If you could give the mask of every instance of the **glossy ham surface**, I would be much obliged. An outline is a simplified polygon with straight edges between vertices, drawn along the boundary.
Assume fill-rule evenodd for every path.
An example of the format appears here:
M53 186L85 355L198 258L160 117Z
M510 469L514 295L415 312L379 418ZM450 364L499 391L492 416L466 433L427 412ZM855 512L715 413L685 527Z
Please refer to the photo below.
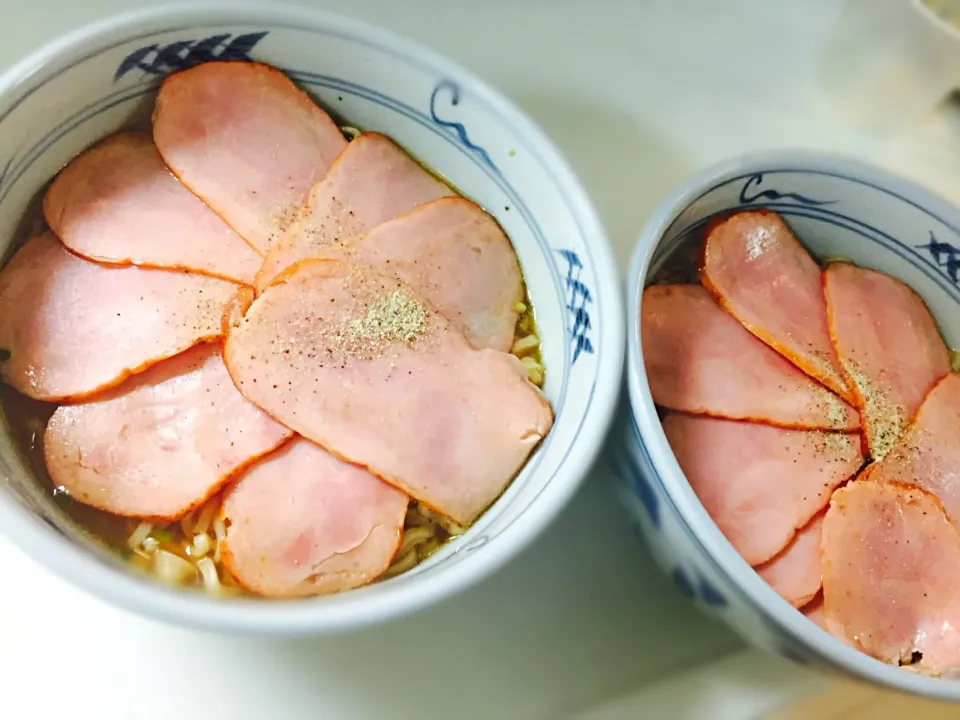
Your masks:
M646 288L642 300L641 336L647 375L655 404L671 409L732 419L748 419L787 427L851 430L859 428L859 419L855 410L833 393L803 373L783 357L755 337L720 307L700 285L665 285Z
M722 305L750 331L808 374L851 402L853 395L839 364L828 331L820 268L780 216L765 210L739 212L712 226L705 241L701 277L704 284L718 299Z
M862 464L859 435L818 431L791 430L765 425L675 413L670 413L663 421L664 431L681 469L706 510L719 528L746 561L755 566L770 560L788 545L798 530L804 527L827 503L833 490L856 473Z
M327 176L311 190L308 200L298 217L267 256L256 280L258 292L284 270L299 261L316 255L325 249L366 233L383 223L409 212L418 206L444 196L453 195L453 191L429 173L386 136L373 132L366 132L351 141L333 164Z
M872 458L879 461L894 447L933 386L950 371L949 352L940 335L934 320L922 299L902 282L882 273L835 261L824 271L824 288L827 300L830 332L842 365L854 389Z
M517 358L497 351L472 349L462 335L411 288L400 281L363 267L332 260L309 260L266 289L244 314L232 317L225 348L225 359L235 383L245 396L289 427L338 456L367 468L410 495L461 524L471 523L502 491L553 424L549 403L526 378L526 372Z
M69 249L89 259L106 263L193 271L237 282L251 284L264 259L219 217L179 182L168 170L147 133L121 131L78 156L59 173L44 197L44 216L52 230Z
M934 496L916 487L893 482L881 483L859 479L835 493L823 525L823 584L825 625L830 632L861 651L890 664L911 664L914 669L935 674L960 667L960 535Z
M221 514L227 529L222 548L224 564L236 580L251 591L270 597L292 597L336 593L374 581L387 569L401 541L408 497L362 468L344 462L299 436L253 466L225 494Z
M798 608L803 607L810 603L821 589L821 542L824 513L820 513L809 523L799 530L791 542L777 556L756 568L757 573L779 594L788 602Z
M0 272L0 353L0 374L11 386L34 399L54 401L83 399L118 383L153 364L220 335L222 313L239 286L229 282L197 274L131 267L110 267L87 261L67 251L49 232L29 240Z
M44 436L44 453L47 469L55 486L63 487L75 500L114 514L167 521L180 518L219 490L234 474L290 437L292 432L266 415L237 391L223 363L218 345L202 345L158 364L143 373L85 403L60 406L51 417Z
M207 62L167 76L159 89L153 115L153 139L163 158L175 175L260 253L267 253L297 216L311 188L325 177L331 165L347 144L343 134L323 110L279 70L258 62Z
M952 521L960 528L960 373L949 373L934 388L925 399L908 431L883 459L869 467L866 474L872 480L879 482L896 481L916 485L935 495L941 502Z
M394 276L412 287L459 330L475 349L488 348L508 352L513 344L518 315L517 304L524 299L523 279L518 261L509 240L494 219L472 202L459 197L445 197L420 206L408 214L380 225L367 234L345 243L328 255L352 263L367 266L381 273Z

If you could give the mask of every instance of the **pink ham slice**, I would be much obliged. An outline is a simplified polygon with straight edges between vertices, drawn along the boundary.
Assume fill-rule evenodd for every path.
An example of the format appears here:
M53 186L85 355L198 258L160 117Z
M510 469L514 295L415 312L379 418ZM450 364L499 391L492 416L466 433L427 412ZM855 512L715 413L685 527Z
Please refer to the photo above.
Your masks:
M458 523L468 524L496 498L553 424L548 401L527 381L524 367L515 357L494 351L471 349L465 338L404 283L369 269L332 260L308 260L268 289L248 308L244 317L233 317L225 347L225 361L238 388L252 401L289 427L341 457L364 467Z
M898 481L916 485L936 495L955 524L960 525L960 373L950 373L935 386L921 406L910 428L895 447L880 461L868 467L868 478L877 482Z
M306 440L298 437L251 468L226 492L221 513L228 530L221 549L225 566L238 582L251 591L270 597L293 597L333 593L361 586L375 580L388 568L401 540L408 497L363 469L344 462Z
M826 505L833 490L854 474L862 463L859 436L855 434L791 430L766 425L672 413L662 422L665 434L688 481L714 522L748 563L756 567L777 555L806 524Z
M757 339L718 306L704 289L697 285L668 285L647 287L642 298L641 336L646 370L655 404L675 410L734 419L752 419L786 427L852 430L859 427L859 418L852 408L823 386L813 381L780 355Z
M828 331L820 268L778 215L768 211L747 211L737 213L712 227L705 241L701 277L704 284L718 299L723 306L749 330L804 371L849 401L854 399L840 367Z
M921 656L914 668L935 674L960 667L960 536L933 495L913 486L857 480L835 494L823 525L823 586L826 629L859 650L885 662L907 664Z
M7 383L32 398L49 401L82 399L113 385L161 360L220 335L222 314L239 286L203 275L128 267L105 267L70 254L49 232L27 241L0 274L0 359L0 373Z
M823 598L822 591L809 603L801 609L801 612L812 622L822 629L826 630Z
M244 62L210 62L167 76L158 92L153 117L153 138L163 158L175 175L257 250L265 254L295 218L313 185L324 178L332 163L346 145L345 138L327 114L280 71L263 64Z
M45 464L55 485L65 488L78 501L118 515L168 520L178 519L210 497L237 472L290 437L293 433L264 414L237 391L222 361L219 345L203 345L163 362L87 403L59 406L50 419L44 437Z
M213 212L178 182L165 166L148 133L123 132L112 136L80 155L61 171L44 197L44 215L51 228L68 248L89 259L108 263L188 270L250 284L264 259Z
M267 256L255 282L259 292L279 273L300 260L316 255L323 249L367 232L378 225L410 211L419 205L453 193L448 187L432 176L389 139L379 133L367 132L352 140L333 164L327 177L312 189L307 202L298 218Z
M803 607L812 601L821 588L821 539L824 514L821 513L795 535L790 544L771 560L756 568L757 573L783 598L796 607Z
M830 264L824 274L824 287L827 300L830 331L841 362L854 388L871 455L874 460L881 460L897 442L928 393L950 370L949 352L940 336L934 320L920 297L903 283L887 275L840 262Z
M379 272L397 277L411 286L463 333L475 349L489 348L506 352L512 347L518 314L516 304L525 298L521 270L510 242L494 219L472 202L459 197L445 197L420 206L407 215L380 225L369 233L345 244L330 255L352 263L365 265Z

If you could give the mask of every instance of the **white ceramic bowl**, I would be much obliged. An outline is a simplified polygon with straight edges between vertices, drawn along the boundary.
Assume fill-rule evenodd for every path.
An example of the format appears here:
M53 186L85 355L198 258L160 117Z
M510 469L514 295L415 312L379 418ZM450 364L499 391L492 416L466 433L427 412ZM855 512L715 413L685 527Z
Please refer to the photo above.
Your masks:
M960 700L960 683L923 677L873 660L825 632L784 601L749 567L712 521L684 477L670 449L654 407L644 368L639 331L640 307L644 285L691 234L702 237L703 226L715 215L743 208L767 207L783 215L802 241L818 256L848 256L857 264L891 274L914 288L928 304L952 348L960 342L960 210L924 189L866 165L839 157L799 151L761 153L735 159L708 169L687 182L662 204L643 230L629 270L627 377L630 403L625 403L617 450L611 457L624 499L663 570L672 576L681 591L731 626L750 643L795 661L929 696Z
M123 127L147 120L158 85L165 74L210 58L259 60L283 69L339 119L351 125L385 132L489 210L505 228L519 255L537 317L547 375L545 390L557 414L554 428L507 491L469 532L411 571L389 581L330 597L284 602L215 599L164 588L127 572L117 560L91 546L48 500L12 447L8 431L0 434L0 530L40 562L79 585L129 609L179 624L231 631L285 634L330 632L397 616L452 594L502 565L543 529L571 497L595 459L607 431L621 384L624 342L619 276L603 229L586 194L555 147L524 113L466 70L394 34L330 14L266 5L220 5L159 8L102 21L51 43L0 77L0 252L16 240L26 207L64 163L95 141Z

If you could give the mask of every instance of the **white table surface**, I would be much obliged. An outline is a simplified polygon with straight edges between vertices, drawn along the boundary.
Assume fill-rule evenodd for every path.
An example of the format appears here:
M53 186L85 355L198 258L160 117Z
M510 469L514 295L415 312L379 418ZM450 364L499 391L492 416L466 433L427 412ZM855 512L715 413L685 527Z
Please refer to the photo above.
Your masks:
M664 685L655 681L743 648L729 631L697 614L657 572L615 503L608 478L597 472L564 515L521 557L483 584L421 614L370 630L331 639L273 641L217 637L165 627L119 611L62 583L0 539L0 718L98 717L104 720L171 718L393 718L550 718L577 715L605 720L640 717L747 718L822 682L799 670L748 651ZM840 123L818 99L812 66L820 38L837 16L837 3L734 0L353 0L349 3L303 2L348 12L412 36L476 70L527 109L565 151L595 199L623 263L645 218L678 181L706 164L745 150L779 146L818 147L858 155L923 182L960 202L960 110L948 107L893 137L873 136ZM84 22L138 4L129 0L28 0L0 13L0 69L57 34Z

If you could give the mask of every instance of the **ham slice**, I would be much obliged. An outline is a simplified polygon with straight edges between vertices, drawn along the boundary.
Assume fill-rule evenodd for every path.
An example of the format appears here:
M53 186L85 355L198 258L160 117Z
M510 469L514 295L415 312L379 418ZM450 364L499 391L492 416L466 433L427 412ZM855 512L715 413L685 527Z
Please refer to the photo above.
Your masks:
M449 188L431 175L388 138L378 133L368 132L360 135L349 143L334 163L325 179L313 188L297 222L293 224L267 256L257 277L256 284L259 292L279 273L300 260L316 255L323 249L367 232L380 224L409 212L419 205L453 193Z
M767 210L739 212L712 226L705 241L701 277L704 284L718 299L723 306L751 332L807 373L849 401L854 399L840 367L828 331L820 268L778 215Z
M346 146L346 140L328 115L279 70L256 62L208 62L167 76L158 92L153 117L153 138L161 155L174 174L258 251L265 254L293 221L307 197L310 188L323 179L334 160Z
M44 215L51 228L68 248L89 259L114 264L189 270L243 283L252 283L263 259L209 208L179 183L166 167L147 133L121 131L78 156L60 172L43 199Z
M928 393L950 370L949 352L940 336L935 322L921 298L903 283L887 275L840 262L830 263L824 274L824 287L827 300L830 331L840 359L854 389L871 455L874 460L881 460L897 442Z
M801 612L812 622L822 629L826 630L823 596L821 591L813 600L801 609Z
M803 607L812 601L821 589L821 541L824 513L821 513L795 535L790 544L771 560L756 568L757 573L783 598L796 607Z
M106 267L80 258L68 252L49 232L28 240L0 273L0 370L3 379L19 391L35 399L51 401L82 399L113 385L163 359L177 354L200 342L215 339L220 335L222 313L239 286L203 275L128 267Z
M265 290L242 317L231 318L224 358L239 390L278 420L337 455L364 467L458 523L467 525L500 494L553 424L548 401L527 381L524 367L515 357L494 351L475 349L406 284L367 268L327 259L302 261L296 270Z
M780 355L752 335L715 303L706 290L697 285L665 285L646 288L642 298L641 336L647 375L655 404L671 409L734 419L752 419L786 427L851 430L858 428L860 419L852 408L823 386L813 381Z
M247 589L268 597L292 597L333 593L361 586L375 580L387 569L401 541L408 497L365 470L344 462L306 440L298 437L252 467L226 492L221 513L228 531L221 547L224 564L233 577Z
M164 520L178 519L210 497L234 474L293 435L238 393L223 363L218 345L202 345L161 363L87 403L60 406L51 417L44 436L46 466L54 484L65 488L75 500L114 514Z
M330 255L351 263L369 266L376 271L399 278L418 292L478 349L489 348L506 352L512 347L518 314L516 306L524 297L522 273L510 242L494 219L472 202L459 197L445 197L420 206L407 215L380 225L369 233L346 243Z
M960 667L960 533L948 519L936 497L914 486L858 480L835 493L823 525L823 583L825 624L830 632L861 651L890 664L914 663L913 668L935 674Z
M878 482L898 481L919 486L937 496L951 519L960 527L960 373L949 373L935 386L921 406L910 428L895 447L879 461L868 468L868 478Z
M663 420L664 431L678 462L688 481L714 522L748 563L756 567L774 557L791 541L797 530L803 527L826 505L833 490L854 474L862 463L859 436L855 434L783 429L767 425L672 413Z

